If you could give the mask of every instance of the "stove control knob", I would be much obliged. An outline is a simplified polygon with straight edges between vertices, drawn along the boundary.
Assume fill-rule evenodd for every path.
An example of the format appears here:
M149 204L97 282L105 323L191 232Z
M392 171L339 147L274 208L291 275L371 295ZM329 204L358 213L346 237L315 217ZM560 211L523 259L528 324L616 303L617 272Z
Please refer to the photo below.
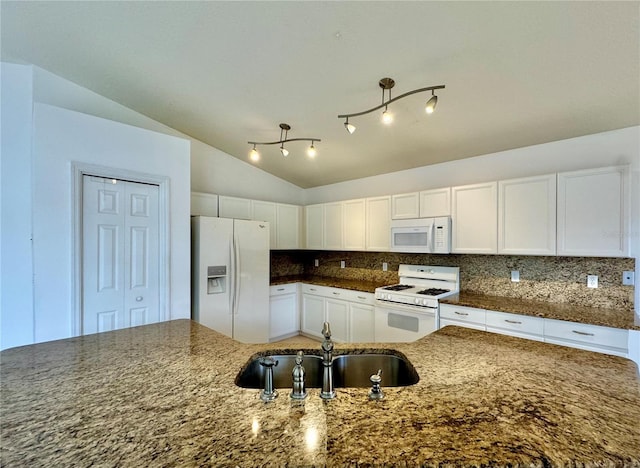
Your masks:
M419 304L420 303L420 299L418 298L416 298L415 301L416 304Z
M428 299L424 299L423 302L423 303L426 307L428 301L426 300Z

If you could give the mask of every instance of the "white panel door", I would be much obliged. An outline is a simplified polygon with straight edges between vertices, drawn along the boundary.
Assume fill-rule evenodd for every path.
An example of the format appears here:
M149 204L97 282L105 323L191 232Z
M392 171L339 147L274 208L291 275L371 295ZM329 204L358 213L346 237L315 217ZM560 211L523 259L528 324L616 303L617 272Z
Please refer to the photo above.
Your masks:
M488 182L488 183L469 185L452 188L452 253L462 253L493 254L497 253L497 182Z
M343 206L341 202L324 204L324 247L328 250L339 250L343 249L343 221L342 214Z
M390 225L391 215L391 196L381 196L383 197L366 198L366 250L383 252L390 250L390 233L391 229Z
M87 334L152 323L160 321L159 300L159 186L88 176L83 177L83 240L82 333Z
M449 186L445 188L428 190L429 191L421 191L419 195L420 199L419 204L421 218L432 217L441 217L450 215L450 196L451 190Z
M270 235L270 249L275 249L277 246L277 209L275 203L255 200L252 200L252 219L258 221L264 221L269 223Z
M629 256L629 215L628 170L624 167L609 167L558 174L557 243L557 255L619 257Z
M300 249L300 218L301 206L282 204L277 204L277 240L276 244L278 249Z
M324 205L320 204L315 205L310 205L305 207L306 242L305 249L317 249L319 250L324 248Z
M513 255L556 255L556 174L500 181L498 187L498 253Z
M337 342L349 342L349 315L348 317L349 303L343 300L326 299L325 304L326 309L325 310L326 321L330 324L332 335L332 339Z
M322 330L325 319L325 299L319 296L304 294L302 300L301 327L301 331L316 337L322 338Z
M343 245L345 250L365 250L365 234L366 222L365 215L366 211L365 206L365 199L360 199L356 200L351 200L343 202Z
M419 193L416 192L411 193L392 195L391 200L391 219L411 219L418 218L420 213L419 206Z

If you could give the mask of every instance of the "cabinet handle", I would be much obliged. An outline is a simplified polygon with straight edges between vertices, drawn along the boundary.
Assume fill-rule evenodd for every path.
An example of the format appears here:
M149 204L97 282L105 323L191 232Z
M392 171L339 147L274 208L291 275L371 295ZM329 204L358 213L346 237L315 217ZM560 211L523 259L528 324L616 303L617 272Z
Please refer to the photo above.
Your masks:
M312 291L316 291L316 289L315 288L311 288L308 290Z
M284 288L278 288L277 291L283 291L286 289Z
M361 296L357 296L357 298L362 300L366 300L366 297Z
M454 311L455 314L463 316L467 316L469 315L468 313L458 312L459 311Z
M594 333L583 332L581 331L576 330L572 330L573 333L586 336L594 336Z
M333 292L333 295L339 296L341 294L338 292Z
M513 320L505 319L505 322L513 324L522 324L522 322L521 321L517 321Z

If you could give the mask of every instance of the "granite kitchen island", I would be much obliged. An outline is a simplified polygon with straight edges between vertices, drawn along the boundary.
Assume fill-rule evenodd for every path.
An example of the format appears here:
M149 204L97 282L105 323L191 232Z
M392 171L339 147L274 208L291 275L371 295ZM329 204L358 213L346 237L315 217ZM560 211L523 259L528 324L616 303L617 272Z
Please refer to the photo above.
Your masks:
M457 327L447 327L412 344L336 345L336 354L359 348L392 348L409 357L421 379L414 386L385 388L386 399L369 402L365 388L337 388L337 399L325 403L319 397L319 389L311 389L305 402L293 402L285 389L274 402L263 404L256 390L236 387L233 379L252 355L269 350L283 352L274 345L242 345L187 319L11 349L1 352L1 466L8 466L324 466L640 466L640 379L635 363L621 358Z

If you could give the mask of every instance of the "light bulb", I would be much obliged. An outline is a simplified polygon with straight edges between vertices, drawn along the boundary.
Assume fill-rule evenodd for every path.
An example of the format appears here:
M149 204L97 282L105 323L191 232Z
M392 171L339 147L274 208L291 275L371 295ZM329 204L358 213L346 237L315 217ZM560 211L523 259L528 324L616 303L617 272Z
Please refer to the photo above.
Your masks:
M438 99L436 95L433 95L428 101L426 104L425 109L426 113L429 114L433 113L437 104Z
M393 116L385 107L385 110L382 115L382 119L383 123L388 125L392 123L393 121Z
M307 155L311 158L314 158L317 154L317 152L312 142L311 146L309 147L307 151Z
M282 146L281 145L280 149L283 156L286 157L289 155L289 151Z
M344 126L349 133L352 134L356 131L356 126L348 122L345 122Z
M260 157L260 155L258 151L254 148L249 152L249 157L251 161L255 162L259 161Z

